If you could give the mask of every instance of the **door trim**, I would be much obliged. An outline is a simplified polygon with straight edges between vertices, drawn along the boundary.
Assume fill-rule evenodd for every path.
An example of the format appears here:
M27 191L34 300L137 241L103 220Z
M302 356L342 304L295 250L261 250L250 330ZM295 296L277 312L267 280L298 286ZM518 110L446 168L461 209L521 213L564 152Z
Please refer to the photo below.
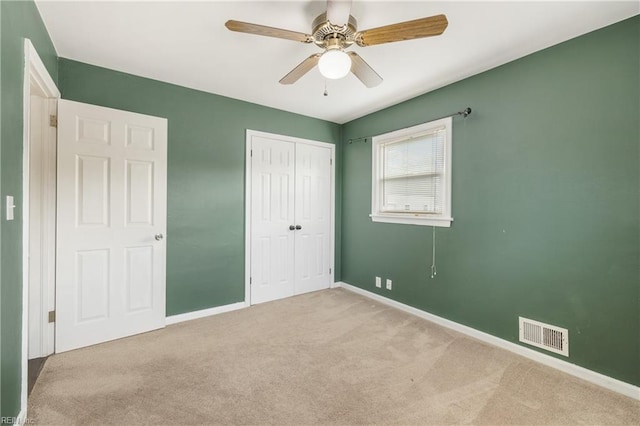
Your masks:
M57 141L56 128L52 126L49 117L57 114L57 99L46 97L41 89L32 85L30 100L30 127L28 159L29 163L28 178L29 182L28 199L28 226L29 231L28 254L28 313L29 317L28 344L28 359L46 357L54 352L54 323L49 322L48 313L55 310L55 302L56 218L56 161Z
M335 159L336 145L330 143L258 131L246 129L245 154L245 264L245 306L251 306L251 286L250 282L251 268L251 199L252 194L251 183L252 179L251 156L251 145L253 136L268 138L273 138L287 142L298 143L331 149L331 169L330 173L331 179L330 187L331 199L330 213L331 217L330 224L330 264L331 270L330 277L332 282L334 281L335 271L335 199L336 195L335 186Z
M30 169L29 165L30 155L30 97L32 84L49 99L49 103L54 109L57 101L61 95L55 83L51 77L30 40L25 38L24 43L23 103L23 163L22 186L22 281L23 290L22 295L22 382L21 402L22 410L26 410L27 404L28 380L29 302L29 200ZM55 260L55 240L52 247L47 247L42 254L48 257L50 262ZM47 291L41 291L42 296L55 291L54 280L49 283ZM48 301L43 299L43 306L47 306ZM43 312L42 318L46 317ZM55 227L55 222L51 225Z

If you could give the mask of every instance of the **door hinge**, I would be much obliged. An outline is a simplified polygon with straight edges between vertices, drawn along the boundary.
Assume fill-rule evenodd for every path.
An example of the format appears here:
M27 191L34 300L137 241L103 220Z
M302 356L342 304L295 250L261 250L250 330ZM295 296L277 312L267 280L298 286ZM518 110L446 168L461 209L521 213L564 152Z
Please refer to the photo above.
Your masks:
M332 158L330 158L330 165L332 165Z
M253 155L253 151L251 148L250 153L251 158Z
M52 127L57 128L58 124L58 120L56 115L50 115L50 119L49 123L50 127Z
M56 318L56 314L55 311L49 311L48 314L48 322L50 323L54 323Z
M332 268L329 268L329 274L333 273L332 272Z
M252 283L252 279L250 276L250 286Z

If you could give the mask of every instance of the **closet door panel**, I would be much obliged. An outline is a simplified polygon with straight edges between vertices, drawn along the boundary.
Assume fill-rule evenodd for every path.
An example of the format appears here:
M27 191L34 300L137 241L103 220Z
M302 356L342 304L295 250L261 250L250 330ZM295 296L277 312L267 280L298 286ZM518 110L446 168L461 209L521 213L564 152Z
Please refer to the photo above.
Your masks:
M272 139L255 137L252 144L251 206L251 304L261 303L294 295L294 241L295 231L289 229L294 222L295 143Z
M296 147L295 210L296 225L300 228L295 231L295 294L299 294L329 288L331 281L330 267L331 237L331 149L322 147L298 143Z

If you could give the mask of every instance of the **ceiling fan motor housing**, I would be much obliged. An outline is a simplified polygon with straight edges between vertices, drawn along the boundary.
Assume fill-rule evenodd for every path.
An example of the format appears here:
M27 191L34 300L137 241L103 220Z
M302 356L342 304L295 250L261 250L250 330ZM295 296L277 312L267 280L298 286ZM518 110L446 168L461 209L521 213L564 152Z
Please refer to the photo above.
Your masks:
M357 32L357 21L351 14L347 24L343 26L337 26L332 24L327 20L326 13L323 13L314 19L312 26L313 32L312 34L315 41L315 44L324 49L342 49L350 46L354 43L355 35Z

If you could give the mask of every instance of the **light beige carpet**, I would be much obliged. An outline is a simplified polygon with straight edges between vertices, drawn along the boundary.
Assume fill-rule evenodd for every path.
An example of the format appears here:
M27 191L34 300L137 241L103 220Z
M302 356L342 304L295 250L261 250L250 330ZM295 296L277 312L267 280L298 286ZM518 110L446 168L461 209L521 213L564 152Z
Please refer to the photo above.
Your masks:
M238 311L170 326L166 329L53 356L47 362L29 401L28 419L38 425L88 425L97 424L140 425L185 424L265 424L288 425L319 424L590 424L640 424L640 403L381 304L339 288L303 295Z

